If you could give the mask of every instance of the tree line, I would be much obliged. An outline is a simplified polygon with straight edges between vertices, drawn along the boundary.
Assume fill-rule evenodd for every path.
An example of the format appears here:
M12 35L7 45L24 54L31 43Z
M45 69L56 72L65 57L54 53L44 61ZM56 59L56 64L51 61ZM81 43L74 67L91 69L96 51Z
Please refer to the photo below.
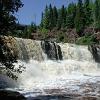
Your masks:
M91 1L89 0L78 0L78 3L70 3L67 8L63 4L62 7L59 9L58 10L56 6L52 7L51 3L48 7L47 4L43 13L42 11L42 15L40 27L43 28L51 30L55 28L59 29L58 30L62 28L72 29L75 28L77 33L81 36L83 35L82 33L85 28L88 27L93 27L99 29L100 29L100 0Z

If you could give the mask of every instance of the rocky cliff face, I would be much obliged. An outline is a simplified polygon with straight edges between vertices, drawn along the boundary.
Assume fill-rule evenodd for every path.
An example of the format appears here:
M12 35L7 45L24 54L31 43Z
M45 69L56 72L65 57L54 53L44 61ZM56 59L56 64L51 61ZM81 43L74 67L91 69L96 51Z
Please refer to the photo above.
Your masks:
M16 47L15 41L16 41L13 37L9 36L8 37L6 36L0 36L0 62L4 65L9 67L12 63L16 62L16 60L18 57L18 51Z
M10 36L6 37L8 36L0 36L0 62L6 62L11 63L18 59L20 60L24 60L26 61L32 59L36 60L41 61L45 59L58 60L62 60L64 55L62 54L63 50L63 45L66 46L66 51L68 46L65 44L67 43L59 45L58 43L47 41L38 41L29 39L15 38ZM90 45L88 48L92 54L95 60L95 61L100 62L100 46L98 45ZM75 49L77 46L78 45L75 45ZM45 56L46 54L47 56L47 57ZM78 54L77 58L79 56ZM72 44L67 44L70 45ZM81 47L80 49L82 49ZM75 52L77 52L76 50Z
M46 53L48 58L52 60L62 60L63 59L61 50L60 46L53 42L47 41L42 41L41 44L41 46L44 52Z
M12 56L16 56L17 58L18 52L18 47L17 49L16 39L11 36L6 37L8 36L0 36L0 45L1 45L4 52L10 51L9 52ZM6 54L6 53L5 52L5 54Z
M100 45L90 45L89 48L90 52L92 53L93 57L94 58L96 62L100 63Z

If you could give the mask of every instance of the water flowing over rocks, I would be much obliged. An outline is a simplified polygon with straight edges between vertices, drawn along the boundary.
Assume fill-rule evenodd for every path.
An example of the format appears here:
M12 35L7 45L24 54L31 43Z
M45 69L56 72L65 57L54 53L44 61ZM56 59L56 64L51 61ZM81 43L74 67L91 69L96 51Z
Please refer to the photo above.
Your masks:
M41 44L43 50L47 55L48 58L52 60L62 60L63 59L61 50L60 46L53 42L47 41L42 41Z
M32 59L36 60L41 61L45 59L57 60L61 60L63 59L61 50L60 46L53 42L47 41L40 41L32 40L28 39L16 38L9 36L10 37L5 36L1 36L0 38L3 42L3 44L4 44L6 48L5 49L9 48L9 51L12 55L12 57L15 56L19 58L16 58L24 61L30 61L28 60ZM45 57L45 53L47 56L48 57ZM6 54L5 56L7 56Z
M12 89L19 92L24 95L24 96L30 100L36 100L34 99L43 100L52 100L50 99L59 100L100 100L100 47L99 45L83 46L73 44L65 43L58 43L47 41L38 41L29 39L25 39L13 37L8 36L10 37L3 36L5 37L0 36L0 41L2 40L4 44L4 49L2 45L2 42L0 42L2 54L3 53L6 58L9 53L7 53L9 49L9 52L13 59L14 55L17 59L18 63L15 64L15 67L19 66L19 64L25 65L26 69L22 73L18 75L18 81L17 79L18 84L15 85L18 85L14 88L11 87L12 83L9 83L7 88L9 89L13 88ZM10 48L6 50L5 47Z

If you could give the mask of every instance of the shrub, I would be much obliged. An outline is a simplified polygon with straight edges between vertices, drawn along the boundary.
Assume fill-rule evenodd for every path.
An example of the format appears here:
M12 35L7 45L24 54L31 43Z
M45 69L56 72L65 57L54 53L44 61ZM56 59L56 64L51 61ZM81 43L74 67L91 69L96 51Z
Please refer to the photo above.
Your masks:
M95 38L93 35L88 36L90 35L85 36L81 37L76 40L76 44L83 45L88 45L95 44L96 43Z
M42 38L46 38L48 35L48 31L49 33L48 29L43 28L41 29L40 30L40 31Z
M61 32L62 33L58 33L57 38L57 42L65 42L63 43L67 42L67 39L65 33Z

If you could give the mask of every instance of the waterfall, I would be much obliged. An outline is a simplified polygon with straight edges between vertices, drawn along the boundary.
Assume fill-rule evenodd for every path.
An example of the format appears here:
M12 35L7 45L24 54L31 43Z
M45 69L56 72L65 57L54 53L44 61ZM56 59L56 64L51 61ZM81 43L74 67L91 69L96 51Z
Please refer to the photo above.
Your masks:
M41 42L39 41L32 40L28 39L23 39L19 38L21 39L17 38L16 37L16 42L18 46L19 51L18 49L19 52L18 57L20 60L26 61L30 61L28 60L32 59L40 61L45 59L45 56L44 58L41 46Z
M8 38L10 37L5 37L5 42L9 47L13 54L14 55L16 54L18 57L18 64L14 64L17 66L21 64L25 66L26 67L25 71L22 72L22 74L20 74L18 79L19 87L22 87L30 89L37 88L53 88L58 86L60 88L65 87L66 84L67 86L69 81L69 85L71 80L73 80L74 83L76 79L78 81L76 82L81 82L86 79L88 79L89 75L91 77L95 77L100 76L100 62L97 60L100 60L100 49L99 47L91 46L82 46L74 44L66 43L58 43L47 41L38 41L29 39L15 38L14 38L12 42L11 39ZM11 42L9 42L10 40Z
M41 44L42 48L45 54L46 52L48 59L55 60L62 60L63 59L61 50L60 46L53 42L47 41L42 41Z

